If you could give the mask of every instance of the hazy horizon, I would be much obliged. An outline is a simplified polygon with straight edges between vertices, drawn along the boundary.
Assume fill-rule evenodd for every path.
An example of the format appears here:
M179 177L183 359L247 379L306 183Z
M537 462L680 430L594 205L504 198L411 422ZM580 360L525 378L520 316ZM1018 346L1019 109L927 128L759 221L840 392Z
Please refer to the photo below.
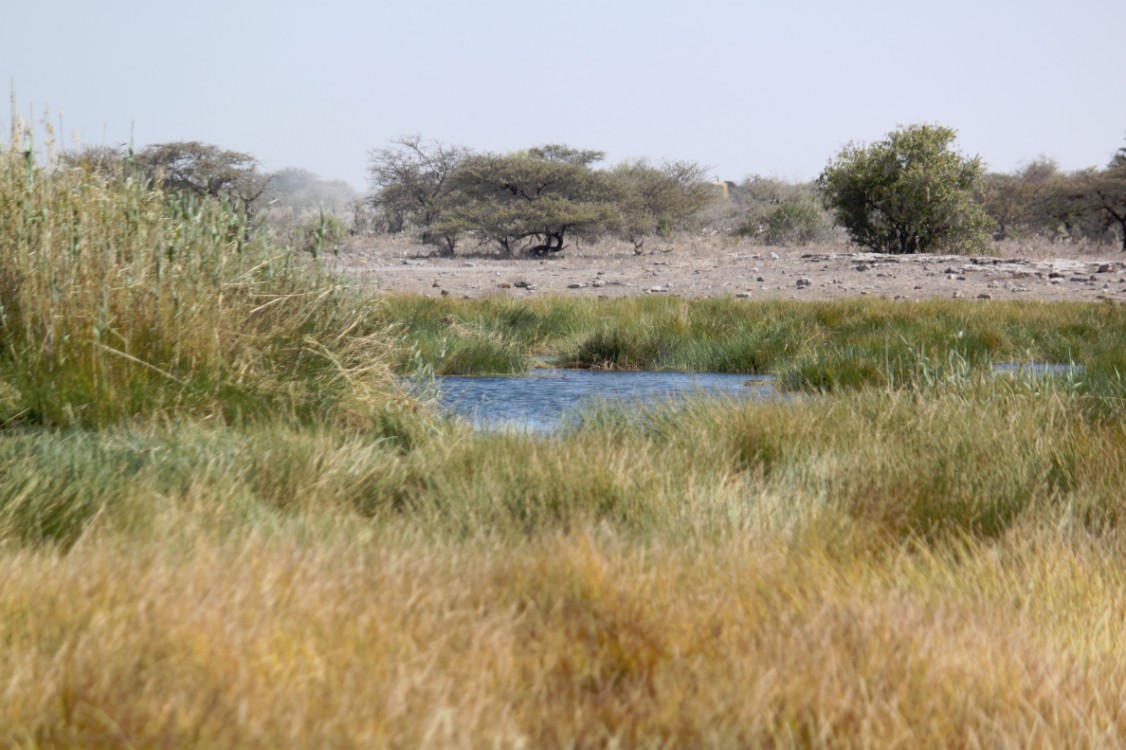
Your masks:
M884 0L840 4L817 0L787 4L716 2L688 7L672 2L579 2L551 6L495 0L471 4L397 0L381 3L199 0L190 12L136 0L108 0L99 4L39 0L6 11L11 38L5 40L4 72L14 88L19 116L63 121L62 143L111 144L197 140L252 154L270 171L294 166L365 189L368 153L399 136L412 135L486 151L508 151L551 142L606 151L609 163L631 158L696 160L716 177L736 181L755 173L795 180L811 180L847 142L873 142L900 125L928 121L957 129L959 151L981 157L992 171L1009 171L1044 155L1068 171L1105 164L1126 141L1126 99L1115 87L1126 60L1114 21L1121 8L1108 0L1077 0L1065 10L1049 2L952 2L903 5Z

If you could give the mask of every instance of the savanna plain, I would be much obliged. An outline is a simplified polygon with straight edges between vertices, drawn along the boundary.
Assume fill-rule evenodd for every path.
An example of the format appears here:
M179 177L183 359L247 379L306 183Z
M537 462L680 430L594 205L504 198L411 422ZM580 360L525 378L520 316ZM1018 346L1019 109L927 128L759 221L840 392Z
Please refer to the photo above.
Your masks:
M947 268L973 266L969 258L933 260L935 295L841 294L828 300L769 266L771 249L716 245L712 260L743 264L748 287L674 297L682 273L600 299L592 275L571 297L512 285L581 256L488 267L489 281L441 296L442 281L397 293L387 273L312 259L251 232L218 203L169 194L140 180L45 167L13 145L0 154L0 747L1119 747L1126 742L1126 308L1115 300L1121 268L1092 269L1091 298L1055 299L1046 269L1043 295ZM405 376L523 372L547 359L571 366L774 374L782 399L590 409L551 437L473 431L403 385ZM1049 378L993 373L996 362L1078 364ZM873 260L840 259L844 286L884 271ZM982 290L955 300L952 290L980 278Z

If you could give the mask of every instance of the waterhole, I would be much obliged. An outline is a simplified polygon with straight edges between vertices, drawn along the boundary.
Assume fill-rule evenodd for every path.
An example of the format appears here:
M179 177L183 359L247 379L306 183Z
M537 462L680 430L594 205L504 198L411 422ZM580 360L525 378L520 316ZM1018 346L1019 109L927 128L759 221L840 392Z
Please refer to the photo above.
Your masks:
M513 429L545 434L557 431L568 419L579 414L584 407L600 403L646 406L689 397L713 397L733 399L770 398L776 395L773 377L740 374L552 369L538 369L522 376L466 377L455 376L439 378L434 382L440 407L467 420L479 430Z

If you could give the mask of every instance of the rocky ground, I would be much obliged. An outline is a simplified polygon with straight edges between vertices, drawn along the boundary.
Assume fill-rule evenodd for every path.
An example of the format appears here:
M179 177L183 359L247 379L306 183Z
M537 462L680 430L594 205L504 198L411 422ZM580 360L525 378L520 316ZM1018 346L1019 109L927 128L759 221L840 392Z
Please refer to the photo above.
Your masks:
M431 257L431 248L387 238L354 238L342 249L335 263L356 279L386 292L474 298L493 296L524 298L535 295L564 295L582 297L612 297L660 294L696 298L719 297L814 300L872 296L901 299L961 298L987 300L1108 300L1126 303L1126 254L1111 246L1086 246L1063 243L1000 243L995 256L922 255L892 256L861 252L853 246L763 247L725 237L692 238L664 243L647 242L644 254L635 254L631 245L609 242L572 247L549 259L503 258L485 253L466 253L450 258Z

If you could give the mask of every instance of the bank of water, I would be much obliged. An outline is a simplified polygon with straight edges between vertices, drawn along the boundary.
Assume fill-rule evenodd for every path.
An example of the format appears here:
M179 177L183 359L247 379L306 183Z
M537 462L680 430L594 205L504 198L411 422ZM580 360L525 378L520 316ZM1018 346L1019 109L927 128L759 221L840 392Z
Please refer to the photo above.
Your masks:
M526 375L489 377L448 377L435 379L434 385L440 406L448 412L466 419L478 429L489 430L514 429L543 434L555 432L584 408L600 403L644 406L689 397L712 397L734 399L766 399L777 395L772 377L740 374L610 371L557 369L537 369Z

